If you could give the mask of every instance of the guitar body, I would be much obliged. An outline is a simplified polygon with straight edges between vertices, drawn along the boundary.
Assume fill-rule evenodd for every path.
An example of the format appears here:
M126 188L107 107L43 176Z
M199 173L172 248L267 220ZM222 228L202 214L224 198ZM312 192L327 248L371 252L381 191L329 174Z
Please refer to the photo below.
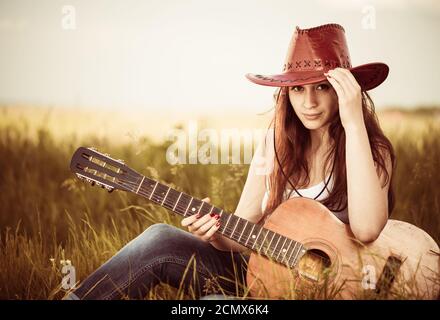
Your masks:
M336 218L325 206L318 202L307 198L293 198L284 202L267 218L263 227L303 243L308 250L301 258L295 267L291 269L256 253L252 253L249 262L247 274L247 284L253 297L299 299L303 298L325 299L400 298L437 299L439 295L440 262L439 248L433 239L425 232L411 224L390 219L376 240L365 245L356 240L349 227Z

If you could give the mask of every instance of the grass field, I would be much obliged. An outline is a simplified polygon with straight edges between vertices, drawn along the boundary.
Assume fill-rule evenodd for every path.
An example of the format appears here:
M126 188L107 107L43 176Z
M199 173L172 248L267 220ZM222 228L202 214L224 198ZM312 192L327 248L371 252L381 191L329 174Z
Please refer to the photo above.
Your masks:
M69 170L70 157L78 146L95 146L117 158L121 158L137 171L199 198L210 197L212 203L230 212L234 212L246 178L248 165L168 165L164 155L170 142L156 142L141 134L134 140L113 140L111 135L105 132L81 134L81 123L68 130L69 118L58 114L56 118L34 120L38 110L28 111L24 108L20 112L0 107L0 299L59 299L64 293L60 286L63 275L60 270L67 259L75 266L77 279L82 280L128 242L153 223L162 222L180 226L180 218L140 197L122 192L116 192L109 194L100 188L92 187L76 179ZM430 109L405 112L397 110L381 113L379 117L386 134L392 141L397 157L397 170L395 174L395 187L397 202L392 218L407 221L423 229L440 244L440 192L437 185L440 180L440 109ZM162 299L171 298L186 298L182 293L164 287L153 292L150 298ZM85 116L88 128L99 125L100 117L92 118Z

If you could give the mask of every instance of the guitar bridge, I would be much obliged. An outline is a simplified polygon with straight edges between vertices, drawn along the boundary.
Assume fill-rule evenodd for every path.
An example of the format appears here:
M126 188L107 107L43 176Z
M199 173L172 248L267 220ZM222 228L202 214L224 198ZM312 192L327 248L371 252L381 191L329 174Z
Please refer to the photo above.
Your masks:
M389 293L390 288L398 274L403 261L400 257L390 255L387 260L380 276L376 284L376 288L375 293L379 295L380 293L385 295Z

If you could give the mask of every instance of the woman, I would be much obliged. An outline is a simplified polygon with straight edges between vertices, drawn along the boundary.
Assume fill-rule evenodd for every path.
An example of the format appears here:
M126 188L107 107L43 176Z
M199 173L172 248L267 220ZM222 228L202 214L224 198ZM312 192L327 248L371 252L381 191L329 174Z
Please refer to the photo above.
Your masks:
M283 201L294 196L305 196L322 202L343 222L349 224L354 235L359 241L370 242L377 238L385 225L394 205L394 200L391 179L395 161L392 145L382 132L374 112L374 105L366 91L380 85L388 75L388 66L382 63L372 63L352 68L343 27L334 23L307 29L296 28L289 47L282 74L270 76L247 74L248 79L258 84L278 87L276 98L273 127L256 150L235 214L255 223L262 222ZM220 221L218 216L202 216L193 215L183 219L181 223L189 232L163 224L154 225L124 247L113 257L86 279L78 289L68 295L67 299L112 299L127 296L131 298L145 297L150 289L159 282L166 282L176 287L190 288L195 297L214 292L240 294L240 288L237 284L243 284L248 256L244 247L218 233Z

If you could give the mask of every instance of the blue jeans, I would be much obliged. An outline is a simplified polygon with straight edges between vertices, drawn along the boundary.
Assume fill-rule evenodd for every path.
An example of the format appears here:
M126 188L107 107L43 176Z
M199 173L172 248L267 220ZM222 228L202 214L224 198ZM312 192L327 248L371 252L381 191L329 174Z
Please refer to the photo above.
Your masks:
M210 244L199 239L190 233L166 224L159 223L151 226L125 246L111 258L84 280L79 287L68 294L64 299L117 299L123 297L133 299L145 297L150 289L162 282L177 288L182 284L185 291L192 287L193 293L197 298L205 295L224 292L235 295L242 293L235 288L241 288L245 282L246 269L249 256L243 253L219 251Z

